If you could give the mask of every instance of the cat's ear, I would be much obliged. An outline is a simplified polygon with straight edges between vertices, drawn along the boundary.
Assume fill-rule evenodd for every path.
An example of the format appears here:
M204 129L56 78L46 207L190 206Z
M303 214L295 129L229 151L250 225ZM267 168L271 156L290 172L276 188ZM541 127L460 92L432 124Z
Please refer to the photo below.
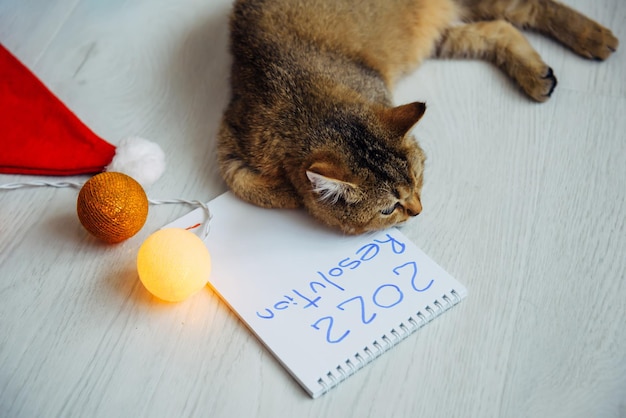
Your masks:
M335 203L341 199L348 202L355 202L359 200L360 196L360 192L357 185L345 180L345 174L340 167L331 163L323 162L316 162L310 166L306 173L307 177L311 183L313 192L317 193L320 201L326 201L331 203Z
M415 102L387 109L382 111L381 118L386 127L401 137L406 135L411 129L423 116L426 110L426 104L421 102Z

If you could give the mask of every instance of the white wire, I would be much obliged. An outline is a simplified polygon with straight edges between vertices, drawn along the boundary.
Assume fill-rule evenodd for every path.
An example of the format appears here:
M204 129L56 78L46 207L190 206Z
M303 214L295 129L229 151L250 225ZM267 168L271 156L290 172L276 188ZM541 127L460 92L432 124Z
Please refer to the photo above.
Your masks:
M171 204L185 204L197 207L201 207L205 213L204 228L202 232L202 237L203 241L209 235L210 229L210 223L212 216L209 208L207 204L203 202L197 200L175 199L148 199L149 203L154 205Z
M43 187L66 188L76 188L80 189L85 183L62 181L55 182L39 181L32 181L30 182L20 182L16 183L0 184L0 190L12 190L31 187ZM205 203L197 200L175 199L148 199L148 202L153 205L174 204L186 204L191 206L200 207L204 210L206 217L204 224L203 234L202 238L203 240L208 236L210 229L210 221L212 217L208 205Z
M72 182L57 182L35 181L30 182L16 183L12 183L4 184L0 185L0 190L11 190L30 187L45 187L66 188L70 187L75 188L81 188L84 183Z

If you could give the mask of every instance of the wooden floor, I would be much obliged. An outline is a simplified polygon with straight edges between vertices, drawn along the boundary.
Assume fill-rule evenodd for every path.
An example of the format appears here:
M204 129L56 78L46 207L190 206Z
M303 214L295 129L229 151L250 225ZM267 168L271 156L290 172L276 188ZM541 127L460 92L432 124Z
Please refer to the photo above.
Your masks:
M626 24L625 0L566 0L571 5L611 28L624 45L605 63L583 60L552 41L530 33L530 40L554 70L560 82L549 103L531 103L501 72L482 62L430 61L396 88L396 102L427 101L427 115L414 131L428 154L423 214L403 230L413 241L467 287L470 295L457 307L418 332L323 397L313 401L209 289L183 303L174 305L156 302L139 283L134 265L138 247L150 233L189 211L183 206L153 206L143 231L115 247L99 243L82 229L75 214L76 190L44 188L0 192L0 416L7 417L435 417L626 417ZM147 192L152 198L210 199L226 191L216 169L215 136L222 110L228 98L227 16L231 0L58 0L0 0L0 41L40 77L93 130L113 143L130 134L156 140L168 154L167 173ZM0 175L0 183L38 179L33 177Z

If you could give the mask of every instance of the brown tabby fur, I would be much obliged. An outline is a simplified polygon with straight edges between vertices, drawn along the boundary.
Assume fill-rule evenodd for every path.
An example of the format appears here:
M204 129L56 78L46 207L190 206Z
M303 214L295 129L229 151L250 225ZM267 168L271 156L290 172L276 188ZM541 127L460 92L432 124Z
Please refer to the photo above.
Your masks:
M554 74L517 28L529 28L553 37L583 57L604 60L617 48L618 41L609 30L562 4L549 0L237 0L231 17L232 97L224 115L219 135L218 152L222 175L233 192L247 201L267 208L294 208L304 206L312 215L326 224L351 234L388 227L405 221L422 210L420 195L423 177L424 153L409 132L426 111L423 102L393 107L390 92L399 77L416 68L426 57L480 58L493 62L511 77L531 99L542 102L549 98L556 84Z

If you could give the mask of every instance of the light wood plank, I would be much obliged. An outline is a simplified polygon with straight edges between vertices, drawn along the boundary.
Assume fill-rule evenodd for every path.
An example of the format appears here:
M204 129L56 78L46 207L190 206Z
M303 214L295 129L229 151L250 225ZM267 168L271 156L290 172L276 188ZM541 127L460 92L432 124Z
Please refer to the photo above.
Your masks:
M136 251L148 234L187 211L184 206L152 207L146 226L136 237L116 246L102 245L83 231L75 216L75 189L31 189L0 193L0 412L0 416L191 416L404 417L424 416L503 417L618 417L626 414L626 329L623 325L626 269L626 146L624 142L626 101L626 55L621 50L605 63L590 62L533 33L529 39L556 71L560 84L552 100L542 105L533 104L498 70L482 62L430 61L396 87L396 102L427 101L428 112L415 131L428 155L423 213L403 231L471 291L460 306L429 325L322 398L312 401L210 290L176 306L157 302L140 286L134 267ZM208 200L226 190L216 170L214 137L228 94L227 16L230 0L59 1L55 2L5 0L0 3L0 39L95 131L113 143L127 135L142 135L159 143L169 155L167 173L148 192L153 197L179 197ZM611 27L623 41L626 7L622 0L568 0L569 4ZM0 183L28 180L28 176L0 176Z

